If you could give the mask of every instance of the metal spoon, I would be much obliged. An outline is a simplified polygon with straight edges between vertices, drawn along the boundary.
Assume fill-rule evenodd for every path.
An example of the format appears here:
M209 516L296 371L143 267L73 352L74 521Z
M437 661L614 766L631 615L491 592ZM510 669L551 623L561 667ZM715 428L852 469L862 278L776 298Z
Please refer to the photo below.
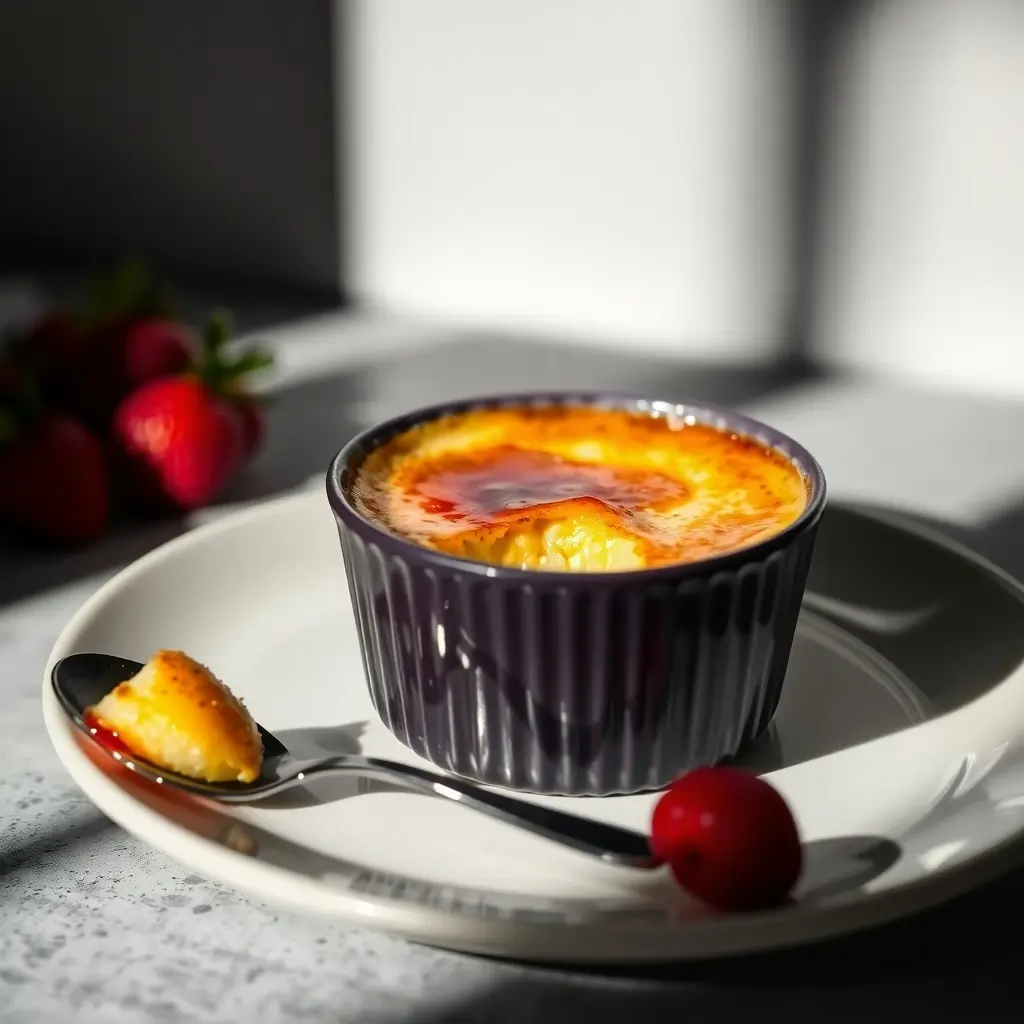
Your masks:
M643 834L591 820L499 794L457 777L444 775L403 763L371 757L343 754L307 760L296 759L272 733L258 725L265 751L261 774L254 783L207 783L167 771L134 756L130 760L100 744L87 727L83 714L118 684L132 677L143 668L143 664L114 656L95 653L81 653L65 657L54 666L51 679L59 703L75 725L110 756L147 779L217 801L238 804L254 802L310 780L314 776L332 773L345 773L383 781L420 793L443 797L544 838L615 865L646 869L658 867Z

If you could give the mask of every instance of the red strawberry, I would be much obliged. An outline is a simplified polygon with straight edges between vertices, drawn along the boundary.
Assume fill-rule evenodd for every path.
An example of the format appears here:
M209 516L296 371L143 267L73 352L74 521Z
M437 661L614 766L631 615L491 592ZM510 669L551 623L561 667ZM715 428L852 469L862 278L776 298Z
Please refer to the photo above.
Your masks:
M83 334L77 346L68 352L61 362L51 366L42 378L44 395L52 405L68 411L99 431L105 433L114 410L122 399L136 387L147 381L181 372L194 362L196 356L192 331L186 326L170 320L148 319L136 322L115 321Z
M244 442L241 424L230 405L209 390L198 376L182 376L150 382L133 393L119 406L114 419L114 431L117 442L127 459L130 476L129 486L140 503L149 506L170 505L182 511L202 507L214 499L241 463L244 455Z
M119 398L127 389L123 371L120 366L123 323L81 329L77 344L39 374L43 398L48 405L66 412L102 433Z
M84 309L76 311L58 311L47 316L15 347L15 358L37 375L43 397L50 406L69 413L104 434L116 405L134 388L144 381L183 371L196 357L192 332L167 315L168 303L157 281L144 267L129 263L96 283Z
M242 395L235 398L234 407L241 424L243 437L244 458L249 459L257 452L262 445L266 431L265 413L262 405L249 395Z
M123 331L122 340L121 364L128 383L133 388L151 380L180 373L193 364L197 356L197 346L194 333L188 326L172 320L154 318L138 321Z
M63 415L49 413L21 434L9 429L6 443L0 449L0 518L45 540L70 544L81 543L94 539L106 529L109 519L108 474L101 443L84 426ZM12 418L1 421L8 429L14 424Z
M143 506L185 511L205 506L216 497L246 457L248 439L237 405L245 396L239 389L244 375L270 364L270 357L255 349L230 358L222 351L230 330L226 314L214 314L203 336L203 356L190 372L149 382L130 394L119 406L114 417L113 432L130 496Z

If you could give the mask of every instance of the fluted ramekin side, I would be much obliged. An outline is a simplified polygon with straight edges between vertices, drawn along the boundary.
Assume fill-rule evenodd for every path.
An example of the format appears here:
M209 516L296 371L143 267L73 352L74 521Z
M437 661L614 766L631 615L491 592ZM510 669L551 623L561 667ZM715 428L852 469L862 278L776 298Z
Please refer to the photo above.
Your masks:
M816 529L815 520L783 547L712 574L644 581L643 574L622 573L619 581L586 588L566 585L556 574L537 574L528 581L494 579L385 548L342 523L338 524L371 698L386 727L409 748L442 768L484 783L539 793L605 795L661 788L687 769L735 755L768 727L779 701Z

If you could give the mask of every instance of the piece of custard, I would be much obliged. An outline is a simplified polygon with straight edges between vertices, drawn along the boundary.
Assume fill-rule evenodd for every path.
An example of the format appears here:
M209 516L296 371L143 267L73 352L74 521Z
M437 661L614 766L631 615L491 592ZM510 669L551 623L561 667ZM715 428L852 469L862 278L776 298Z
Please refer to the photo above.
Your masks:
M682 419L590 407L532 406L474 410L417 425L370 452L356 473L351 492L354 505L365 517L412 541L443 552L495 565L546 571L619 571L697 561L749 546L783 530L800 516L808 502L808 485L801 471L785 456L752 439Z
M135 676L121 683L85 713L88 725L115 735L133 754L163 769L210 783L234 781L248 783L258 778L262 767L263 751L261 737L252 717L239 699L205 667L180 651L159 650Z

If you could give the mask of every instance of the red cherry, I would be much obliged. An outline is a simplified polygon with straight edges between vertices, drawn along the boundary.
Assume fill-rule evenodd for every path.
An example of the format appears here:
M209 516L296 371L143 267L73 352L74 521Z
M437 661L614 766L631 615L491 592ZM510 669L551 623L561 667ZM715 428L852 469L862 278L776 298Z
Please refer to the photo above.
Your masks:
M719 910L752 910L780 904L796 884L803 866L802 849L796 823L783 797L768 782L742 769L722 766L697 769L673 783L657 802L652 815L650 848L655 857L669 865L676 880L689 894Z

